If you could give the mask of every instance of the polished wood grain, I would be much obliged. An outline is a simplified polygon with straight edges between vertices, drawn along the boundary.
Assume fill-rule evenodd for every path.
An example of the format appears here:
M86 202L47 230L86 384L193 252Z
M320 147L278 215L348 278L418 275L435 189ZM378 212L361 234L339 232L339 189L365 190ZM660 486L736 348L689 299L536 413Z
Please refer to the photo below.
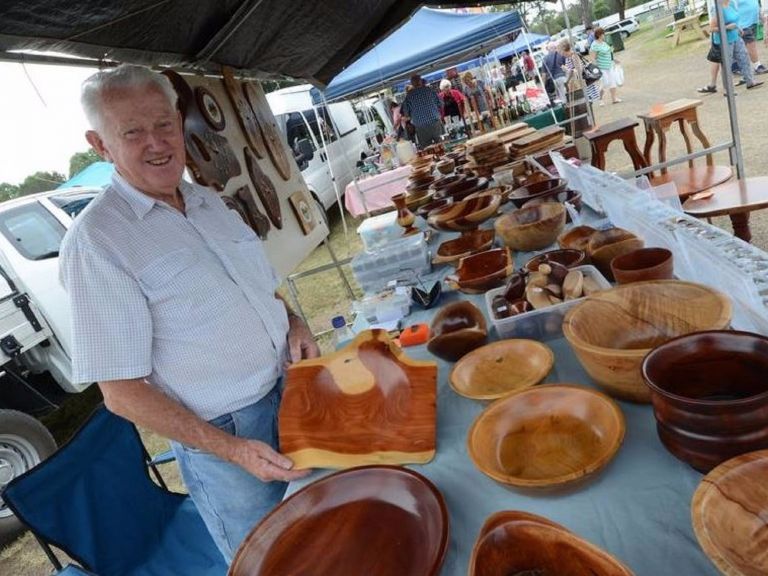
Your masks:
M566 211L562 204L553 202L520 209L502 215L495 220L494 225L497 235L501 238L505 245L515 250L530 251L542 249L554 243L565 227Z
M596 129L584 132L583 136L590 144L592 156L590 164L601 170L605 170L605 155L610 143L619 139L630 158L636 171L648 166L645 158L639 148L637 141L635 130L639 123L631 118L624 118L601 125Z
M550 371L554 363L554 354L548 346L534 340L516 339L510 339L488 344L468 353L457 362L450 373L449 381L453 389L459 394L466 397L481 400L492 400L500 398L514 391L533 386L542 381Z
M458 262L461 258L490 249L493 244L495 237L495 231L491 229L487 230L474 230L455 239L446 241L440 244L433 259L434 264Z
M615 402L600 392L582 386L562 384L548 384L517 391L491 404L474 422L469 432L467 442L470 457L479 470L498 482L524 488L548 488L568 484L600 470L614 457L624 438L625 426L623 414Z
M292 167L296 166L293 156L289 157L280 135L278 127L260 83L254 82L244 82L241 87L256 118L268 153L272 163L283 180L288 181L291 176Z
M672 252L664 248L652 247L650 248L643 248L615 257L610 263L613 276L618 284L626 284L634 282L655 280L674 279L674 261Z
M412 360L390 340L384 330L370 330L361 333L349 344L337 352L291 365L286 374L286 385L279 413L279 435L281 452L293 460L296 468L341 468L370 464L424 463L432 459L435 452L436 386L437 368L434 362Z
M536 272L540 264L554 262L562 265L569 269L586 264L588 263L585 251L574 249L560 249L546 252L533 257L525 263L524 268L530 272Z
M666 173L650 178L650 182L654 187L673 182L677 188L678 196L684 199L696 193L711 189L728 181L734 175L731 166L714 165L716 166L698 165L693 167L673 169Z
M482 312L474 305L467 301L459 301L444 306L435 314L430 325L430 339L427 345L428 350L434 355L442 359L450 361L456 361L470 351L484 344L488 334L486 321Z
M462 173L456 180L448 181L448 183L443 183L453 176L447 176L432 183L432 188L435 190L434 195L435 199L451 197L454 201L459 201L476 192L486 189L489 185L489 180L484 177L468 176Z
M481 529L473 548L468 572L469 576L632 576L632 572L611 555L571 532L564 527L544 517L521 511L502 511L494 514L487 519Z
M731 319L731 303L725 295L707 286L675 280L662 280L628 284L594 294L568 312L563 323L563 333L580 362L592 379L612 396L636 402L650 402L652 395L643 380L640 367L644 356L653 348L675 337L702 330L727 328Z
M235 77L233 69L225 65L222 69L222 78L228 97L234 111L243 134L251 150L259 160L265 158L267 154L266 147L258 122L256 115L248 101L239 81Z
M612 259L634 251L643 248L645 242L632 233L620 228L612 228L596 232L590 236L586 251L591 261L609 282L614 280L613 272L611 266Z
M278 229L282 229L282 215L280 203L275 186L259 165L255 157L251 152L249 147L245 147L243 151L249 176L256 192L263 205L272 224Z
M526 202L538 198L549 198L556 197L567 189L567 182L564 180L551 178L541 175L539 180L514 189L510 194L510 200L520 209Z
M514 270L514 260L509 248L500 248L477 253L460 259L455 274L447 276L445 280L448 285L457 290L470 294L480 294L504 284L507 278Z
M257 204L249 187L243 186L234 191L234 195L245 207L249 219L245 221L254 229L262 240L265 240L271 227L269 219L262 213Z
M703 550L725 576L765 576L768 572L768 476L768 450L761 450L739 456L721 464L704 477L694 495L691 506L693 526L697 538Z
M437 230L446 231L468 231L476 229L479 225L496 214L501 203L501 194L495 193L479 196L466 200L452 203L430 212L427 218L428 224Z
M727 459L751 451L768 448L768 338L758 334L734 331L707 331L686 335L658 346L646 356L642 365L642 374L651 392L659 437L670 452L700 471L707 472Z
M449 543L449 518L442 495L432 483L420 474L404 468L383 466L368 466L344 471L319 479L288 498L254 528L241 544L229 569L228 576L438 576Z
M586 251L588 247L591 236L597 232L597 229L585 225L581 225L572 228L558 237L558 243L561 248L566 249L576 249Z

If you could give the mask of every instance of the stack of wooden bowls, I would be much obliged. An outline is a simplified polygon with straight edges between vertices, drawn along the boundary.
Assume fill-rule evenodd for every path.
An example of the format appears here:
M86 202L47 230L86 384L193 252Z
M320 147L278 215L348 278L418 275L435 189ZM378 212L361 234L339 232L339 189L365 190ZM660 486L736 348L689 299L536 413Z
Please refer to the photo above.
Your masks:
M585 251L589 259L608 280L614 280L611 262L616 258L623 255L643 248L645 242L630 232L620 228L612 228L600 231L588 226L578 226L558 237L558 242L561 248L571 248Z

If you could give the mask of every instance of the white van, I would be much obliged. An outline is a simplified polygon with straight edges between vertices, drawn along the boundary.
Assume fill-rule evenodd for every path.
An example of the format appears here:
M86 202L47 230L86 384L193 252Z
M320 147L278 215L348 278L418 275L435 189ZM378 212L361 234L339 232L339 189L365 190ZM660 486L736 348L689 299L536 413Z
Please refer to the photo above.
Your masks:
M343 194L347 184L353 180L357 163L361 158L361 153L368 155L376 148L375 137L388 129L386 114L383 119L375 106L356 110L349 101L330 103L327 108L323 103L313 104L311 85L307 84L280 89L267 94L267 99L279 127L295 157L309 190L326 211L337 201L333 182L335 178L339 194Z

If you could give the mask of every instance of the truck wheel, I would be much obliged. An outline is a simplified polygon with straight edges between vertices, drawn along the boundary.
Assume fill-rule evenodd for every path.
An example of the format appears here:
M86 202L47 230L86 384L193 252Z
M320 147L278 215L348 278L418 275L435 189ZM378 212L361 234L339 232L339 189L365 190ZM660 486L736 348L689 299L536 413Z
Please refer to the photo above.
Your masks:
M21 412L10 410L0 409L0 547L12 541L23 529L22 525L2 499L2 493L6 486L14 479L32 468L46 458L56 450L56 443L46 427L34 418Z

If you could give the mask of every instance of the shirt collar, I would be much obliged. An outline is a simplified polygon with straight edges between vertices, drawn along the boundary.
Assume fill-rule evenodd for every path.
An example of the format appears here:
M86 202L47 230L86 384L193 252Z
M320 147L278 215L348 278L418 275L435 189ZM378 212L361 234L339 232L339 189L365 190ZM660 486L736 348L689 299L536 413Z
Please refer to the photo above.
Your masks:
M143 219L150 210L159 202L139 190L126 181L117 171L114 171L112 177L112 185L115 190L129 205L139 219ZM179 189L184 199L185 204L185 208L198 207L205 203L205 196L197 190L195 186L181 179Z

